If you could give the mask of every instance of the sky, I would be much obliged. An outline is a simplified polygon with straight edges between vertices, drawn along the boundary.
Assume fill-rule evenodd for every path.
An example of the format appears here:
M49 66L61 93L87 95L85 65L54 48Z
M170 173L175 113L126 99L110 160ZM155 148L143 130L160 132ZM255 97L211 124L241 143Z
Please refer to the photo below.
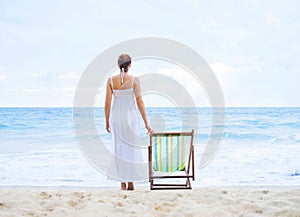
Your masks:
M300 107L300 63L299 59L300 55L300 2L296 0L253 0L227 1L187 0L138 0L117 1L87 0L83 1L69 0L53 0L49 1L27 0L0 0L0 107L68 107L73 105L74 95L78 81L88 65L95 57L116 44L131 39L142 37L160 37L175 40L188 46L194 50L205 59L214 72L222 88L226 106L230 107L281 106ZM178 71L178 67L158 61L153 68L147 68L149 61L145 60L131 67L138 75L139 71L171 74ZM207 99L202 89L197 96L195 89L188 89L195 98L202 98L196 101L197 106L207 106ZM99 87L100 92L97 99L97 104L102 105L104 98L103 87ZM183 82L185 86L193 86L192 78ZM180 80L189 72L182 71ZM148 99L146 105L152 106L153 101Z

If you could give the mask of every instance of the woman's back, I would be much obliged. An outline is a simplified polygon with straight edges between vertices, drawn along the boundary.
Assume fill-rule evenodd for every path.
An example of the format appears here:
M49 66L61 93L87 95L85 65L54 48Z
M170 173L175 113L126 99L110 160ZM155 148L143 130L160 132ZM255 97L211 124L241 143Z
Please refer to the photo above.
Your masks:
M111 176L121 181L121 188L125 190L126 186L125 181L128 181L128 190L132 190L134 189L132 181L139 180L145 180L147 177L147 171L144 167L143 160L143 156L141 147L141 143L139 140L139 121L138 119L137 106L149 135L152 131L147 119L146 110L142 98L140 83L139 79L128 74L128 71L131 66L131 57L126 54L121 54L118 59L118 65L120 69L120 74L112 77L107 81L106 90L105 110L106 130L112 134L114 154L109 172ZM111 109L112 98L113 100L113 105Z
M119 102L123 108L124 111L126 107L132 106L132 104L135 104L135 98L133 86L134 78L133 76L127 76L127 78L122 86L119 78L117 77L119 76L115 76L113 77L115 78L111 77L111 84L114 97L114 104L120 100L116 100L118 99L123 99L122 102Z
M134 76L133 76L126 74L124 77L124 81L122 86L122 81L120 76L118 75L111 77L111 83L113 91L116 90L123 90L127 89L134 88Z

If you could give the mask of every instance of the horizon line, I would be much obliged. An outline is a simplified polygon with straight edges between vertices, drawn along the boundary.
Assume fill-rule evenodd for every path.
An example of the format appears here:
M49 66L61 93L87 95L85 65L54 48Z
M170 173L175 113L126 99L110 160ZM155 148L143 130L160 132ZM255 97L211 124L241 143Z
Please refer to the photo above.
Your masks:
M195 106L195 108L234 108L300 108L300 106L230 106L220 107L202 106ZM0 106L0 109L5 108L103 108L104 110L104 107L102 106L86 107L82 107L64 106ZM145 108L191 108L194 106L183 106L179 107L171 106L148 106Z

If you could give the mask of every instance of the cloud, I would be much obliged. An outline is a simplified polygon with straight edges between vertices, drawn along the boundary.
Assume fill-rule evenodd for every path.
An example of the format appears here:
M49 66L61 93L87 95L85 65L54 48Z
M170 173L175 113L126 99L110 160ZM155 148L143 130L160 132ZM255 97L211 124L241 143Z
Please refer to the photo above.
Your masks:
M281 27L279 26L281 26L281 22L279 18L274 15L273 12L271 12L271 11L267 13L266 18L266 23L271 26Z
M40 75L38 75L38 81L42 83L43 84L49 84L62 86L65 85L76 84L77 82L80 78L80 74L76 72L72 71L67 71L65 72L54 72L44 73Z
M281 104L285 99L281 92L286 89L286 95L292 93L289 89L294 88L293 93L298 93L299 89L296 82L299 75L299 65L296 59L299 55L299 5L297 1L229 1L216 3L208 1L156 1L152 0L135 2L130 0L128 4L117 4L111 1L101 1L91 0L84 2L65 0L55 0L50 2L29 0L24 2L5 1L0 5L0 59L1 71L7 73L0 75L1 86L1 105L37 105L72 105L71 92L75 89L81 73L93 58L106 49L122 41L136 37L155 36L174 39L191 47L206 59L216 74L225 94L226 100L231 105L241 104L245 106L270 105ZM152 68L152 63L141 62L141 67L137 67L136 71L145 73L152 72L164 73L176 79L192 93L201 106L205 103L205 94L197 97L195 93L201 89L185 71L169 65L161 65ZM2 93L7 93L11 88L25 92L21 97L18 91L7 95ZM296 101L289 105L299 105L300 100ZM104 93L105 89L100 88L100 92Z
M220 73L227 73L234 72L235 70L234 68L224 63L220 62L216 62L211 64L210 65L215 72Z
M44 89L36 88L25 88L27 89L23 89L22 92L30 94L39 94L45 91L42 90Z
M69 71L62 73L57 76L58 79L61 80L79 80L80 78L80 77L79 73L72 71Z
M7 76L5 75L0 75L0 81L4 81L3 80L7 79Z
M38 75L38 81L42 83L44 86L44 84L48 84L48 85L52 84L56 82L58 77L58 73L48 72L50 73L43 73L42 75Z
M66 92L71 92L75 93L76 88L74 87L63 87L62 86L61 91Z
M170 80L173 79L174 81L169 81L172 83L172 82L176 82L182 86L188 93L192 99L194 104L199 107L204 106L208 106L209 102L205 91L203 88L202 84L197 81L191 73L178 66L174 66L172 67L158 68L156 72L156 73L165 75L170 77ZM188 105L186 106L190 106L192 105Z
M228 89L230 89L238 83L236 82L241 75L245 69L241 67L235 67L225 63L221 62L215 62L210 64L209 64L212 69L216 75L219 82L225 93Z

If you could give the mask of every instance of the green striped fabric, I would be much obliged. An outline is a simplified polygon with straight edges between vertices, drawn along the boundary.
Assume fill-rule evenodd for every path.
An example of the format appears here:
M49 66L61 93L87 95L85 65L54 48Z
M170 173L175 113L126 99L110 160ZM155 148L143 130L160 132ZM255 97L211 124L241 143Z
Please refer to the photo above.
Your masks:
M184 144L184 136L180 135L171 135L165 134L167 135L158 135L153 137L152 148L152 160L153 168L155 171L166 172L171 172L180 171L184 170L185 165L186 157L188 153L188 146Z

